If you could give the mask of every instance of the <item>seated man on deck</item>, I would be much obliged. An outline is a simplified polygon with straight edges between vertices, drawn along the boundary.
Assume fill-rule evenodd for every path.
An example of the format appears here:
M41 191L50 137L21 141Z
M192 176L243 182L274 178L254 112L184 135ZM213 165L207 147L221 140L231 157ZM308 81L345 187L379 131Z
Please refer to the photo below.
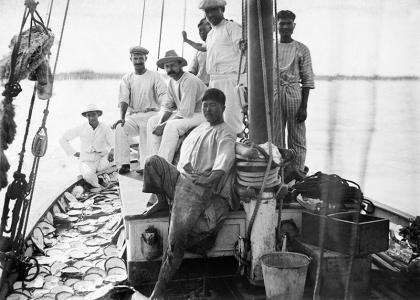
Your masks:
M81 114L88 119L88 123L84 124L68 130L64 134L60 140L60 144L67 154L80 158L80 170L84 180L90 184L95 188L101 188L105 183L99 181L96 172L104 170L108 168L113 160L114 154L114 136L112 131L109 126L99 122L98 117L102 115L102 110L98 109L94 104L90 104ZM77 152L69 142L79 137L80 139L80 152Z
M168 76L170 77L167 92L167 100L162 104L161 113L150 118L148 122L148 142L149 154L157 154L165 159L170 163L172 163L178 144L179 138L193 128L204 122L205 120L201 111L201 99L207 87L199 78L192 74L183 71L182 67L187 65L187 61L183 58L178 56L174 50L170 50L166 52L165 56L157 61L157 66L162 69L166 70Z
M229 212L229 207L238 208L232 201L231 194L231 171L235 158L235 132L224 122L223 115L225 107L225 95L219 89L208 89L202 97L202 110L207 121L196 128L189 134L182 145L178 169L157 155L148 158L145 165L143 192L157 194L159 201L148 211L151 213L169 205L165 200L173 201L168 239L168 248L163 259L157 283L150 298L154 299L163 298L168 283L179 268L183 258L185 250L193 247L203 252L212 247L216 236Z
M120 119L114 123L115 133L115 159L116 163L120 168L118 173L123 174L130 172L130 137L139 136L139 168L138 172L142 172L147 154L147 123L150 118L158 113L161 105L166 99L166 85L163 79L159 73L155 71L149 70L144 66L147 59L148 50L139 46L135 46L130 49L130 58L135 70L124 75L121 81L119 91L119 97Z

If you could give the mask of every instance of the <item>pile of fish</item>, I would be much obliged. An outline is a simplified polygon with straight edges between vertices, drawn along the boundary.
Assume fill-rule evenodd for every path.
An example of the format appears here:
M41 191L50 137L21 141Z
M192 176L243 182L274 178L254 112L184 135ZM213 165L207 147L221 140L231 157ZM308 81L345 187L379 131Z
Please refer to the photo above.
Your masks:
M115 285L124 284L127 280L126 262L122 259L125 249L125 232L121 212L121 204L117 179L114 175L109 186L98 193L87 192L83 193L80 192L81 187L74 188L72 192L65 192L55 203L33 230L27 245L25 256L33 257L37 260L39 267L32 267L28 272L26 279L31 281L17 281L13 287L13 291L6 299L56 299L60 300L91 299L102 299Z

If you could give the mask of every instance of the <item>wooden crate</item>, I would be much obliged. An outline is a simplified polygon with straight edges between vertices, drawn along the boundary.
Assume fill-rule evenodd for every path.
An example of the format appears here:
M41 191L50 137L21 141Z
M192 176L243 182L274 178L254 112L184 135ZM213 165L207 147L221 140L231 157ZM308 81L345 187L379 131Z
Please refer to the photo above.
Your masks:
M302 214L302 241L314 245L319 246L319 241L320 223L322 218L326 218L326 226L324 248L346 254L351 254L352 235L358 229L358 237L356 241L355 255L364 255L387 250L389 243L389 220L361 214L357 225L355 221L357 212L347 212L331 214L326 217L305 210Z
M329 250L324 250L323 259L321 270L320 295L329 299L343 299L345 289L346 281L348 277L350 257L351 256ZM370 287L370 277L371 259L369 255L354 257L352 276L350 282L350 299L361 299L361 297L368 294ZM320 249L319 247L304 243L295 239L291 241L290 246L295 252L301 253L311 257L311 262L308 269L308 280L310 285L314 285L315 283L317 267L319 261Z

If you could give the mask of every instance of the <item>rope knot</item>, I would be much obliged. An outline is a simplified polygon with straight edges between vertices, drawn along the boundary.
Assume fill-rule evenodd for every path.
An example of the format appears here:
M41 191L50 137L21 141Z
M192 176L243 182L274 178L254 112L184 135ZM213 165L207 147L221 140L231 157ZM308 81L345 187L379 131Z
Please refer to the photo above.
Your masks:
M23 90L18 82L9 82L5 84L5 88L2 94L3 96L8 97L15 97Z

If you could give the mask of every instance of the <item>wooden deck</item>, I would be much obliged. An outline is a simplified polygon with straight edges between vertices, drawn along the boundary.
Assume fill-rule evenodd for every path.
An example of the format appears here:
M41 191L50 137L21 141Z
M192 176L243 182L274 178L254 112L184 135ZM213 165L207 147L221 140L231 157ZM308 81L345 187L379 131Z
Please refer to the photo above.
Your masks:
M209 253L210 258L206 261L202 257L188 253L169 289L167 299L204 299L193 295L203 287L203 277L207 278L206 285L211 291L211 297L207 296L207 299L265 299L265 292L264 287L256 287L237 275L237 262L232 255L232 247L238 235L244 235L247 225L244 211L231 212L231 213L219 235L215 246ZM149 226L155 226L163 238L162 253L167 245L166 241L169 223L167 212L158 213L151 218L141 218L141 214L145 209L150 195L142 193L143 177L134 172L119 176L120 188L120 194L122 202L122 213L126 228L127 250L127 260L129 276L129 281L132 286L146 295L150 295L160 267L161 257L151 261L145 259L141 249L141 233ZM420 278L411 276L405 273L391 272L368 267L365 271L370 274L367 288L349 299L383 300L409 300L420 299ZM287 209L283 209L283 219L293 218L300 229L301 226L301 209ZM313 283L313 273L308 273L307 283L305 289L304 299L312 299ZM339 289L336 294L323 295L322 299L342 299L343 290Z
M161 260L161 256L151 261L145 258L143 251L141 234L145 231L147 227L152 226L157 229L162 238L161 251L163 253L167 247L167 239L169 224L169 216L168 212L159 212L148 218L144 218L141 214L146 208L150 195L142 192L143 183L142 176L134 172L119 176L120 190L120 195L122 203L122 213L124 220L127 244L127 261L129 273L129 279L130 283L137 284L155 281L157 277ZM216 240L215 245L207 254L208 257L229 257L233 256L233 247L239 236L245 236L247 226L246 216L244 210L232 211L229 216L225 221L223 227L220 231ZM283 209L283 218L292 218L300 228L301 222L301 209ZM186 259L196 259L202 257L195 254L187 252L185 256ZM237 268L233 265L231 273L234 274Z

